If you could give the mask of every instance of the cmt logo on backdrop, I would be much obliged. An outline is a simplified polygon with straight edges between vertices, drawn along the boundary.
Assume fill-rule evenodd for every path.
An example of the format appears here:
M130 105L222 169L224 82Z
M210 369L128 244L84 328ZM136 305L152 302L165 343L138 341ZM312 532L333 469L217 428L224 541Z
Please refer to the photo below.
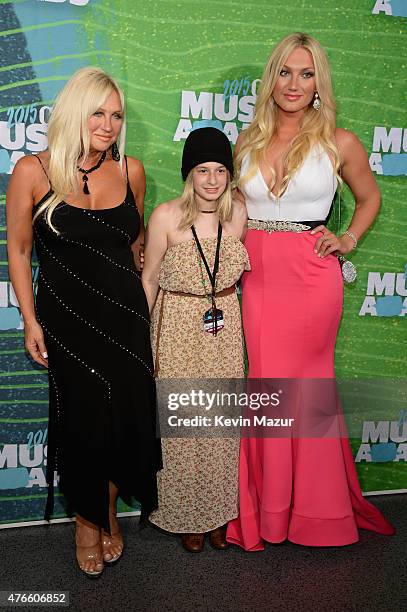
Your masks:
M172 141L185 140L191 130L204 127L215 127L224 132L232 143L235 144L240 131L246 129L252 120L257 95L256 88L259 78L251 82L249 78L245 78L225 81L223 93L201 92L186 90L182 91L181 100L180 118Z
M43 488L47 486L45 476L45 472L47 449L47 445L39 444L30 447L28 444L5 444L0 451L0 490L6 490L37 487Z
M36 1L44 2L63 3L68 2L73 5L79 6L83 6L87 5L90 1L91 0L38 0Z
M9 330L13 329L20 330L24 328L18 302L13 288L11 283L7 281L0 281L0 330ZM40 270L36 266L32 271L33 292L36 294L37 288L38 271Z
M392 176L407 175L407 130L400 127L394 127L388 128L381 126L374 127L372 150L369 160L370 166L373 172L382 175Z
M407 17L407 4L406 0L376 0L373 7L372 14L376 14L383 13L388 16L399 17Z
M365 421L363 424L362 442L355 458L355 462L362 462L362 461L379 463L384 462L398 462L407 460L407 410L403 410L398 421Z
M23 329L22 319L21 316L14 290L10 282L4 281L0 281L0 330Z
M45 470L47 458L47 446L48 430L29 431L26 436L27 444L4 444L0 451L0 490L6 490L37 487L46 487Z
M382 274L378 272L369 272L368 277L366 296L359 313L360 316L370 315L383 317L404 316L407 312L407 290L406 286L407 264L404 272L399 273L389 272Z
M0 173L11 173L16 162L28 152L34 153L45 150L47 146L47 137L48 123L51 107L47 106L43 106L39 107L34 104L16 107L11 107L6 111L7 121L0 121Z

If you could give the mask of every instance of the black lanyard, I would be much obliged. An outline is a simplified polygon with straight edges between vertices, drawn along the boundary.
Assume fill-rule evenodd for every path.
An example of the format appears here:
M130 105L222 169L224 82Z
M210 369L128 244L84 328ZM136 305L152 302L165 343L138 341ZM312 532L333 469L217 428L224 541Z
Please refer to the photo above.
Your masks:
M216 251L214 265L212 273L211 272L207 261L201 245L196 232L194 225L191 226L191 230L199 253L204 265L210 281L212 289L212 298L216 297L215 296L216 290L216 277L219 267L220 248L221 244L222 232L222 226L220 221L218 225L217 242Z

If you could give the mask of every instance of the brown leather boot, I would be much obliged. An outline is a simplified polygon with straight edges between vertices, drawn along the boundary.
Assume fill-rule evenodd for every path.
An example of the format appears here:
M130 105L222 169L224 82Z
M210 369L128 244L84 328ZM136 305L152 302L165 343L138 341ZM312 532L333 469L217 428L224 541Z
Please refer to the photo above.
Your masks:
M189 552L198 553L202 551L204 546L204 534L198 533L194 533L190 534L182 534L182 544L185 549Z
M222 526L212 530L209 534L209 540L212 547L217 550L225 550L230 546L226 540L226 526Z

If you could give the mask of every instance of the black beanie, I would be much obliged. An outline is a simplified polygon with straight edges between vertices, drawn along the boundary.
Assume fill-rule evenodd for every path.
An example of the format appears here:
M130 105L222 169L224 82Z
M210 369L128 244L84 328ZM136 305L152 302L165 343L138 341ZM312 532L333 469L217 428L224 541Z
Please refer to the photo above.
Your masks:
M196 166L208 162L215 162L224 165L229 171L232 178L234 173L232 152L230 143L226 135L218 129L213 127L205 127L191 131L185 141L182 158L182 166L181 171L183 180L185 181L190 171Z

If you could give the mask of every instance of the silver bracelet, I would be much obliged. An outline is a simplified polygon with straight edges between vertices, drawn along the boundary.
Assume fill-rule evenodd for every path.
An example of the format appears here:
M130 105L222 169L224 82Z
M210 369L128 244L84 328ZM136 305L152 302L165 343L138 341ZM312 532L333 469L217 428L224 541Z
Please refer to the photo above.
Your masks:
M356 249L358 242L357 238L356 237L350 230L347 230L343 233L347 235L353 240L354 244L353 249Z

